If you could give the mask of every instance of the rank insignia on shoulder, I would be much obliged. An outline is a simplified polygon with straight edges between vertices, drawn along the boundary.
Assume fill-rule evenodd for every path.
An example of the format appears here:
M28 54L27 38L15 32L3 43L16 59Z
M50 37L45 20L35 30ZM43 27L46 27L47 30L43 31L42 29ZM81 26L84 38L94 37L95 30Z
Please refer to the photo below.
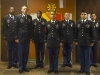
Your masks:
M77 26L79 29L80 25L80 24L78 24Z
M34 24L35 25L37 25L36 21Z
M8 18L7 23L10 23L10 20Z
M20 19L20 22L23 23L25 21L22 19Z

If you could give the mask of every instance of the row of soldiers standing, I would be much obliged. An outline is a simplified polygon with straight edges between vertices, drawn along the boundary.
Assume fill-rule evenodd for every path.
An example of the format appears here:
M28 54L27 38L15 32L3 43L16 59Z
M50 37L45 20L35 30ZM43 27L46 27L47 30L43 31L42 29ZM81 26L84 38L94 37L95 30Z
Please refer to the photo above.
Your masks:
M90 65L93 66L97 67L96 62L97 51L100 34L100 28L99 23L100 22L96 21L96 16L93 12L91 15L91 21L87 20L87 12L83 11L82 10L80 17L82 18L76 24L76 26L74 21L69 19L70 17L70 15L67 11L64 16L65 19L60 22L56 20L56 13L55 11L51 11L50 14L51 20L47 22L46 21L45 19L41 18L42 16L42 12L40 11L37 12L37 18L32 21L32 17L26 14L28 10L26 6L22 6L21 12L23 13L17 16L14 15L14 7L10 7L9 11L9 15L5 16L3 20L3 38L7 44L8 62L8 67L6 68L10 69L13 65L16 69L18 67L17 62L17 50L18 48L19 66L19 73L23 73L23 71L29 72L26 65L27 65L28 56L29 52L29 47L30 39L35 43L36 57L36 64L35 68L39 68L37 67L43 68L44 66L44 61L43 63L44 57L44 51L45 45L47 45L49 56L49 68L48 73L54 72L56 75L58 72L58 60L59 48L61 44L63 49L62 51L63 55L63 62L62 67L63 67L67 66L72 67L72 64L70 63L71 59L71 55L73 42L75 42L76 45L78 45L78 54L80 66L80 71L77 72L80 73L84 73L84 72L88 75L90 75ZM92 54L93 54L91 57L89 56ZM13 53L13 58L12 56Z

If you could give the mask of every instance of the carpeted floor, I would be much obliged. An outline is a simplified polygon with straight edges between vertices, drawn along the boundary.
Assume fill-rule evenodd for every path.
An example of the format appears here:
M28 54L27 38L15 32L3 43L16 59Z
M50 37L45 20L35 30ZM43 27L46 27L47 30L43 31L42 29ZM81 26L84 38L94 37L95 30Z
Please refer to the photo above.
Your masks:
M37 69L33 68L35 67L35 62L28 62L27 67L29 68L30 72L24 72L21 74L18 72L18 68L16 68L12 67L11 69L7 69L7 62L0 62L0 75L81 75L85 75L85 73L81 74L77 74L77 70L78 72L80 67L79 64L75 63L74 63L72 68L67 67L67 66L63 68L60 66L63 64L59 63L58 69L59 73L57 74L53 73L49 74L47 72L49 68L49 66L46 62L46 64L44 64L44 68L43 69L39 68ZM91 68L90 73L91 71L91 75L100 75L100 64L96 64L98 65L98 68L92 67Z

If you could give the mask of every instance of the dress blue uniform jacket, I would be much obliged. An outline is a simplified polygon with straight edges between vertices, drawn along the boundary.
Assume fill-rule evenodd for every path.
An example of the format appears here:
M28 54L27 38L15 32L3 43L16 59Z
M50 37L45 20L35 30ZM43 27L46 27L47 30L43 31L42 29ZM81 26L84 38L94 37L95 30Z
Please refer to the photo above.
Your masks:
M13 42L18 38L17 33L17 31L16 33L18 26L17 28L18 24L18 20L17 16L14 16L14 19L9 16L11 15L8 15L4 17L3 20L3 25L2 23L3 29L2 28L3 32L2 30L3 34L3 40L10 41L8 42Z
M71 20L70 19L68 24L66 21L67 20L62 20L61 22L61 26L62 38L61 39L63 43L73 43L74 38L75 26L75 22Z
M91 22L87 20L86 21L83 26L82 21L78 21L76 24L75 33L75 41L79 43L77 44L80 46L90 46L90 43L94 43L95 39L94 41L94 30L92 26L92 22Z
M30 38L32 38L31 34L32 34L31 30L33 29L31 29L32 25L32 17L29 15L28 14L25 18L23 15L24 14L19 14L21 15L18 15L19 20L18 31L18 35L19 43L29 43L30 42Z

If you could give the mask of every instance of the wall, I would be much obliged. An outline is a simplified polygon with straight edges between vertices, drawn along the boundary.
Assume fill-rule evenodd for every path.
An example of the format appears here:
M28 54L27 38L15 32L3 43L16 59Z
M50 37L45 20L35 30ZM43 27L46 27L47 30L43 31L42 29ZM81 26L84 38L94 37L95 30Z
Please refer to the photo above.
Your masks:
M1 60L1 0L0 1L0 62Z

